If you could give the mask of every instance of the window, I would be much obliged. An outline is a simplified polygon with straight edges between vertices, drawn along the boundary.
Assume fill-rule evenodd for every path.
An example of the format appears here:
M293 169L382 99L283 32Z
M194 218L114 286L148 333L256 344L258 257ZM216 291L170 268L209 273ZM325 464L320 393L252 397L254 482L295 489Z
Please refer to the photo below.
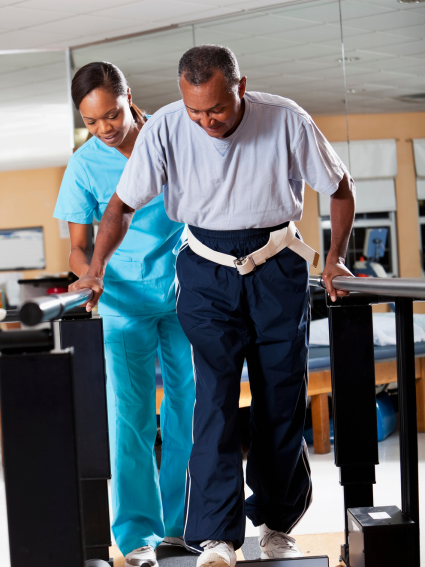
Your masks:
M346 261L347 266L351 271L355 272L355 262L360 260L363 255L363 250L366 231L369 228L388 228L388 236L384 256L381 258L380 263L390 277L398 275L397 246L396 217L394 212L377 212L373 213L362 213L356 214L353 228L354 230L350 240ZM330 248L331 232L330 221L329 217L321 217L321 252L325 262ZM424 218L424 230L425 228L425 216Z

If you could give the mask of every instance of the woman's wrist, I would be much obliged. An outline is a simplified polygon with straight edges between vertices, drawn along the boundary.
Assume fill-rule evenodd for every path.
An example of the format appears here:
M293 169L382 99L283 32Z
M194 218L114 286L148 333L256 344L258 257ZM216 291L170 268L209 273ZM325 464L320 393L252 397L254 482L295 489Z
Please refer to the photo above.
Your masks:
M103 264L99 263L93 263L93 261L90 265L88 270L86 274L87 275L91 277L103 279L105 271L105 268Z

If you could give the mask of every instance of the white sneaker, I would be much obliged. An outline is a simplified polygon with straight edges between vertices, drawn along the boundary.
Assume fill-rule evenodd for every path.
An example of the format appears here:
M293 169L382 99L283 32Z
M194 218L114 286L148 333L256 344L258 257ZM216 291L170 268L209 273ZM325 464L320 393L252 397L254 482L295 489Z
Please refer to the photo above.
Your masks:
M285 533L272 530L269 529L265 523L259 529L259 543L261 551L261 559L284 558L303 557L302 553L296 545L295 539Z
M158 567L158 563L156 557L153 547L149 546L145 546L136 549L126 555L125 567Z
M185 544L184 539L181 535L181 537L177 537L165 536L163 542L164 544L174 546L178 546L183 548L192 553L196 553L196 552Z
M229 542L208 540L201 543L200 546L204 548L204 550L198 559L196 567L235 567L237 558L233 547L233 543Z

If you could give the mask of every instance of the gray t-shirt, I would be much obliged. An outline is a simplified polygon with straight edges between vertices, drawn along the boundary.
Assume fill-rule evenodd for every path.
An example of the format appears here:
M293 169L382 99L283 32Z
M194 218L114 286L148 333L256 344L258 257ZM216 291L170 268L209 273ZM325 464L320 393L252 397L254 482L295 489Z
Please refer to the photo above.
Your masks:
M316 191L330 196L335 192L346 170L340 159L308 114L294 102L280 96L250 91L245 96L245 111L242 121L234 133L225 139L213 139L196 123L190 119L182 100L168 105L152 116L139 134L132 154L125 168L117 188L117 194L123 202L138 210L163 191L166 212L171 220L211 230L235 230L272 227L287 221L301 220L304 197L304 180Z

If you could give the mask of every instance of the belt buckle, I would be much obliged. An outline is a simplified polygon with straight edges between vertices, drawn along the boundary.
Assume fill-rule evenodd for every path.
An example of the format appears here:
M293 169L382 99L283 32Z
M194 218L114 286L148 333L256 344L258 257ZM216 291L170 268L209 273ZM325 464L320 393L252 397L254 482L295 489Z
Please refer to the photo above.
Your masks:
M241 257L234 260L233 262L235 266L236 269L238 269L238 265L239 266L243 265L243 262L247 259L251 260L253 267L252 271L255 271L257 266L256 265L254 259L253 260L252 256L244 256L246 257Z

